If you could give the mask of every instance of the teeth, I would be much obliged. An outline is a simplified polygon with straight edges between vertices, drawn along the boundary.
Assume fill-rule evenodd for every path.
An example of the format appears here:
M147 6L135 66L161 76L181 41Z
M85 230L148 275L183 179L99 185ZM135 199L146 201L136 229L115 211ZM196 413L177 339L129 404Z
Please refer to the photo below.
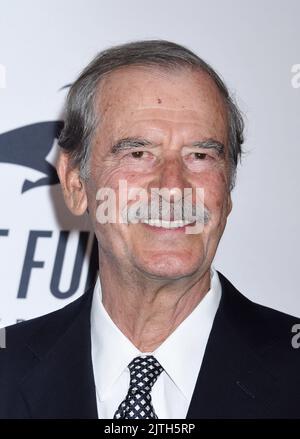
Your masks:
M145 219L140 221L143 223L145 223L155 227L161 227L169 229L181 227L183 227L189 224L191 224L195 221L185 221L179 220L175 221L157 220L149 220Z

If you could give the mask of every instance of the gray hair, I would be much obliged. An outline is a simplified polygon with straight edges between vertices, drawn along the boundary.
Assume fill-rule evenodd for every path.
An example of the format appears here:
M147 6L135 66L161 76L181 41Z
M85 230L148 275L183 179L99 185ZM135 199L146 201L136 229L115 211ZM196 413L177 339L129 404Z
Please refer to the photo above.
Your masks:
M228 125L230 180L230 190L232 190L235 184L237 163L241 159L242 151L244 123L242 115L238 107L223 81L213 68L191 51L184 47L175 43L163 40L150 40L133 42L112 47L99 53L88 65L72 85L67 96L65 111L65 124L58 141L61 148L70 154L73 165L79 167L81 177L87 180L89 173L88 164L91 146L95 129L99 121L95 111L95 101L99 83L106 75L120 68L133 65L174 70L182 67L199 69L207 73L217 86L227 106L229 127Z

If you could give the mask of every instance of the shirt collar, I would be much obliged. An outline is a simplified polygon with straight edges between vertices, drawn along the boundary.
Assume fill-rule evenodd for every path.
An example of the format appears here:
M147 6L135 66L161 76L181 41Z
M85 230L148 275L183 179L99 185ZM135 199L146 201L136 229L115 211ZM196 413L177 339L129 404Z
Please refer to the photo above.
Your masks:
M155 356L174 383L187 399L191 399L212 325L221 297L221 286L217 271L211 266L211 284L210 289L192 312L155 351L150 354ZM115 382L135 356L144 355L121 331L111 318L103 306L100 281L98 277L94 290L91 312L91 325L92 355L96 387L100 400L105 400Z
M156 350L153 354L164 368L166 372L188 400L191 399L196 383L204 355L209 336L220 301L222 288L217 271L211 266L211 284L210 289L196 307L188 316L170 335Z

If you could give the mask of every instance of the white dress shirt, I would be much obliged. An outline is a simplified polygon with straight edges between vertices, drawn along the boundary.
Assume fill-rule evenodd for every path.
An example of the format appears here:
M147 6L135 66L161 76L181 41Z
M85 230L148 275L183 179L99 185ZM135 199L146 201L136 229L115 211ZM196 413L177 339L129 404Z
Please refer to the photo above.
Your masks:
M91 332L92 360L96 390L98 415L99 419L112 419L119 405L127 395L130 381L130 375L127 367L134 357L141 355L150 354L156 358L164 369L153 386L151 393L153 407L159 419L185 419L187 414L204 355L205 350L216 312L218 308L221 296L221 286L218 274L215 269L211 266L211 282L210 289L193 311L188 316L154 352L140 352L134 345L121 331L110 317L102 303L101 287L99 277L95 286L91 312Z

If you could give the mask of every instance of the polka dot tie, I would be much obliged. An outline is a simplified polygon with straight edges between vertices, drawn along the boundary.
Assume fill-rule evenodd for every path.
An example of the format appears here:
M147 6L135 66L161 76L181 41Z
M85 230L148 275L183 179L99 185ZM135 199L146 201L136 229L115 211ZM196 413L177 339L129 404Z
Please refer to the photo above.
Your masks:
M130 383L128 392L126 397L120 404L114 416L114 419L156 419L158 418L153 408L150 394L152 387L163 370L163 368L155 358L151 355L147 356L139 356L133 359L132 361L128 366L130 373Z

